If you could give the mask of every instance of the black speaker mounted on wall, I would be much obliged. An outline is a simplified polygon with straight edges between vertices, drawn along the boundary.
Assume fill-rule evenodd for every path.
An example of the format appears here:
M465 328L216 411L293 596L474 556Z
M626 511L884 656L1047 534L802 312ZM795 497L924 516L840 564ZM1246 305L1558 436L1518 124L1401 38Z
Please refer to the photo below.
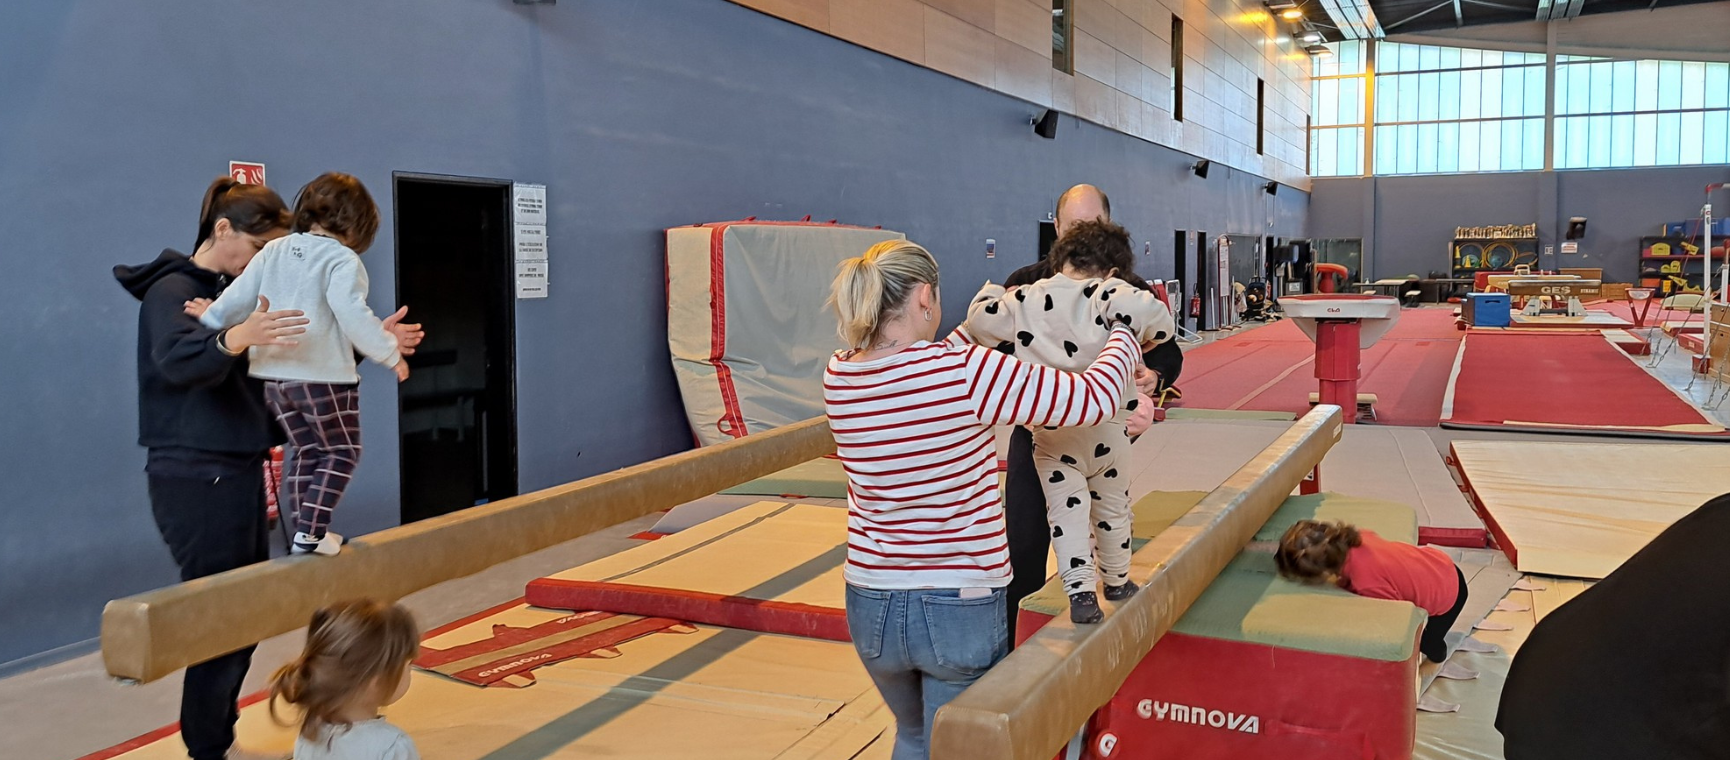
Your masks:
M1034 132L1039 136L1046 139L1052 139L1056 136L1059 112L1052 109L1045 109L1031 120Z
M1570 217L1566 234L1566 240L1577 240L1583 238L1587 227L1587 218L1583 217Z
M1191 168L1192 172L1198 177L1202 179L1207 179L1212 161L1206 159L1202 159L1195 163Z
M1276 195L1279 186L1276 181L1268 181L1263 187L1264 191L1271 196Z

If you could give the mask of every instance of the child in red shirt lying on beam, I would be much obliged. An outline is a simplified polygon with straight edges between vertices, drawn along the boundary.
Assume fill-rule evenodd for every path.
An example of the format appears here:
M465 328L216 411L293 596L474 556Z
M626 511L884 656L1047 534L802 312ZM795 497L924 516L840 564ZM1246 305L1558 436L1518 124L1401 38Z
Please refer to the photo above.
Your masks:
M1369 530L1360 530L1344 523L1303 520L1289 528L1280 541L1274 559L1281 575L1290 580L1310 585L1329 583L1364 597L1410 602L1429 614L1419 649L1431 662L1441 663L1449 652L1444 637L1462 611L1468 595L1466 579L1448 555L1433 547L1422 547L1385 540Z

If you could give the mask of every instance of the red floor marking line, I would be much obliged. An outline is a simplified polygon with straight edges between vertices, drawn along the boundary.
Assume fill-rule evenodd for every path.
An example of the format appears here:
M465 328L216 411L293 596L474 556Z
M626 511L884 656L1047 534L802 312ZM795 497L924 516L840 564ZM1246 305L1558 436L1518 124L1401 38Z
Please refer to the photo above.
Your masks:
M180 728L179 723L175 722L117 745L82 757L76 760L109 760L120 755L137 750L177 734ZM242 710L265 700L268 696L268 690L263 690L243 697L238 704Z

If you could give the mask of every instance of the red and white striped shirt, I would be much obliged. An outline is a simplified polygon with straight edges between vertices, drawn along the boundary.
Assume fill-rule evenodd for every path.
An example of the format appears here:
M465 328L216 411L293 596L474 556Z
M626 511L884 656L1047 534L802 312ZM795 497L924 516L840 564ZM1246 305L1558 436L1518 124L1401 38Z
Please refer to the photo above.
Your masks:
M1119 326L1096 361L1084 373L1071 373L1019 361L998 351L968 344L958 333L942 343L920 342L892 356L863 362L842 361L840 353L830 359L824 378L826 411L849 482L849 549L845 577L849 584L876 589L1003 587L1011 576L997 471L994 432L995 425L1089 426L1111 418L1121 406L1124 390L1139 356L1132 332Z

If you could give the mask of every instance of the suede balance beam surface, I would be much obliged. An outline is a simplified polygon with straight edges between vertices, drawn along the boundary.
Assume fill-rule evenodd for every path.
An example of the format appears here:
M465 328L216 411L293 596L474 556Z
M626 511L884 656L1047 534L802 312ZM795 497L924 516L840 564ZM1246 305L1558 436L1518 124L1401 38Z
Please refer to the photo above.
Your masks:
M1241 550L1341 437L1342 413L1338 406L1320 404L1183 516L1134 554L1129 577L1143 585L1140 593L1113 609L1099 625L1075 625L1063 614L1052 620L936 715L930 753L935 760L1048 760L1059 753L1096 709L1106 704L1142 659Z
M394 600L411 593L657 511L684 503L834 452L834 442L825 418L816 418L782 428L686 452L568 484L367 535L348 544L338 556L290 556L110 602L103 612L101 642L106 669L116 678L151 682L185 667L305 626L315 610L336 600L365 596Z

